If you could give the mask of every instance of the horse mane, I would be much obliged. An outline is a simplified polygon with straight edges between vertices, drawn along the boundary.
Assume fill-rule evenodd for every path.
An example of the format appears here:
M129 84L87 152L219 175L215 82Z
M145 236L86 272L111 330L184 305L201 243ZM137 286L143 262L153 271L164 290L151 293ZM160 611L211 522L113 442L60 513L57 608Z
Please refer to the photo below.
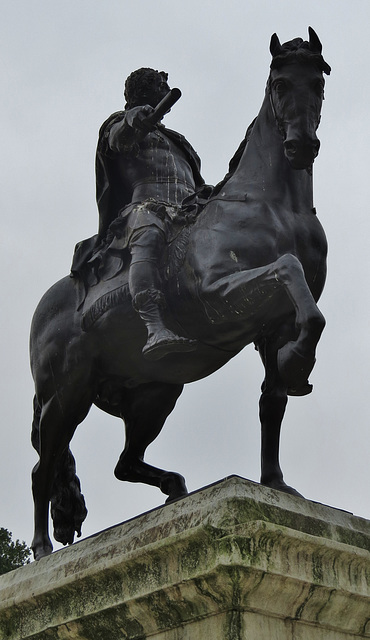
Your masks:
M256 120L256 117L249 126L244 137L234 155L230 160L227 174L224 177L218 184L216 184L212 192L211 197L215 197L221 190L228 180L233 176L239 164L241 158L244 152L246 146L248 142Z

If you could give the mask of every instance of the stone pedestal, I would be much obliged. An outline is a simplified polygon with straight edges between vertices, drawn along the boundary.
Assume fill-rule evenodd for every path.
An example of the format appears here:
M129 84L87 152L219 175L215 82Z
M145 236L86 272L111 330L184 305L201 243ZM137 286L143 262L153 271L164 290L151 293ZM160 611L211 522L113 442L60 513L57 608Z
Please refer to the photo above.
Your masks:
M145 640L351 640L370 637L370 522L345 512L268 489L239 477L233 476L193 494L173 504L159 508L73 545L42 560L0 577L0 640Z

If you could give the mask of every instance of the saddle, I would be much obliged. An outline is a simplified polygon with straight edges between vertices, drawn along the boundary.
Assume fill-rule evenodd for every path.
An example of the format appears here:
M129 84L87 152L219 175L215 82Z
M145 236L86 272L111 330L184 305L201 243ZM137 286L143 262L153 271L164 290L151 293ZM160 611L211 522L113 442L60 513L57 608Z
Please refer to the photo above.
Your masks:
M130 260L130 254L128 249L115 249L111 247L106 251L100 254L98 250L85 265L82 272L70 274L76 278L80 289L78 308L81 312L82 319L81 321L83 330L88 331L97 320L108 311L131 300L128 283ZM162 257L159 268L162 279L166 281L173 277L180 269L184 260L188 244L191 227L187 226L181 229L176 237L171 240L167 246L167 250Z

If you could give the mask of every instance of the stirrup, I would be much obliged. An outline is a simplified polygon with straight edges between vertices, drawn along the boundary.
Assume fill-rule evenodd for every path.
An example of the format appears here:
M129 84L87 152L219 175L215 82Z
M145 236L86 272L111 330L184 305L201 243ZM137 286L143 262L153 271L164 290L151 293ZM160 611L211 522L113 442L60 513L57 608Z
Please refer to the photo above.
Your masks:
M194 351L197 347L197 341L192 339L181 337L174 334L168 330L166 330L167 336L162 338L156 338L156 334L150 337L147 342L142 351L144 357L148 360L154 361L162 358L171 353L181 353Z

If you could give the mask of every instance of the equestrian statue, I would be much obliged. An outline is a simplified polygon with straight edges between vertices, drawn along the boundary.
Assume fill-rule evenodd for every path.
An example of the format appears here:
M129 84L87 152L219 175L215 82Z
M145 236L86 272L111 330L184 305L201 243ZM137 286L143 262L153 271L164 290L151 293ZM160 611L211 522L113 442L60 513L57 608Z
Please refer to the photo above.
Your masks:
M55 540L71 545L87 513L69 444L78 425L84 420L93 404L125 422L125 445L114 472L117 479L157 486L171 502L187 495L185 480L180 474L150 466L144 459L146 449L158 435L186 384L203 378L218 370L247 345L254 343L266 370L260 399L261 443L261 484L299 496L297 491L285 483L279 461L280 429L289 395L304 396L313 390L308 378L314 366L316 348L326 321L316 305L325 284L327 241L313 204L312 166L321 145L316 135L324 94L324 74L330 74L318 35L309 27L309 42L298 38L282 44L275 33L270 40L272 62L261 109L232 160L227 175L215 188L203 183L198 155L184 137L161 124L164 116L180 96L179 90L170 90L165 73L143 68L130 75L125 84L126 109L109 117L100 130L96 160L97 198L100 225L97 235L76 245L71 273L48 290L37 307L31 327L31 364L35 385L32 442L40 457L31 475L35 509L35 529L32 547L36 560L53 552L48 530L49 504L53 520Z

